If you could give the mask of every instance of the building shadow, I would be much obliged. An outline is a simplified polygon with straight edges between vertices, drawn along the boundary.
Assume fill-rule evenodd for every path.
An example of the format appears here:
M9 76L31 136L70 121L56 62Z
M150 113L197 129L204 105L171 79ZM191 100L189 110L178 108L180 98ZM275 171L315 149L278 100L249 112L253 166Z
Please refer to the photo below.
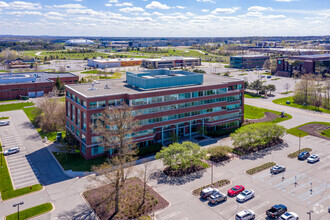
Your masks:
M45 147L26 155L27 159L31 166L41 185L49 185L60 182L70 179L69 177L65 175L62 169L55 160L47 148L48 147Z

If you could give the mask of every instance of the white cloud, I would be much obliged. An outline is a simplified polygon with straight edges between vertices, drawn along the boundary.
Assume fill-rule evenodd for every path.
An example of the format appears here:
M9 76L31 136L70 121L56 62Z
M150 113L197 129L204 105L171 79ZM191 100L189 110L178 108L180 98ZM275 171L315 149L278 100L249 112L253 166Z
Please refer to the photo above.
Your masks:
M138 12L144 12L145 10L143 8L139 7L127 7L125 8L120 8L119 11L127 13Z
M183 9L187 8L186 7L182 6L176 6L176 8Z
M253 7L249 7L248 10L249 11L262 11L271 10L273 9L269 7L255 6L251 6Z
M232 8L217 8L213 11L210 13L215 14L227 14L234 13L240 8L238 7L234 7Z
M118 7L129 6L133 6L133 4L128 2L125 2L121 3L117 3L114 5Z
M150 4L146 5L146 8L149 9L169 9L172 7L170 7L165 4L163 4L157 1L152 1Z
M118 3L118 0L110 0L107 2L114 3Z
M105 6L107 7L111 7L114 6L110 3L106 3Z
M213 0L197 0L197 2L207 2L215 4L216 2Z
M45 13L44 16L48 19L60 20L64 20L63 16L64 18L66 15L62 13L56 12L50 11L52 12Z
M33 10L40 9L42 8L40 3L35 3L20 1L14 1L10 3L5 3L7 2L0 1L0 8L12 9L21 10Z
M9 12L6 12L6 14L21 16L24 15L42 15L42 13L37 11L13 11Z
M281 2L287 2L298 1L296 0L276 0L274 1Z
M73 0L77 2L82 2L82 0Z
M211 10L207 9L203 9L200 11L205 12L209 12Z
M62 5L53 5L53 7L58 8L75 9L82 9L87 7L80 5L82 4L64 4Z

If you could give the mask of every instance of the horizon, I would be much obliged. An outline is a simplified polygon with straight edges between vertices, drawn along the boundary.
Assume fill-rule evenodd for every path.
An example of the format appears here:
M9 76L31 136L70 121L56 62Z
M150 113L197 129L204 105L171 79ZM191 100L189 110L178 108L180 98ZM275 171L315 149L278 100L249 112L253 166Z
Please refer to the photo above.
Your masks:
M187 38L246 37L261 37L266 36L280 37L325 36L330 35L330 2L326 0L256 0L252 1L238 0L234 1L228 0L183 0L179 2L172 0L161 0L157 1L149 0L100 0L96 1L88 0L60 0L56 1L44 0L41 4L38 0L18 1L6 1L0 1L0 27L3 35L43 36L84 37L115 37L160 38L164 37L179 38Z

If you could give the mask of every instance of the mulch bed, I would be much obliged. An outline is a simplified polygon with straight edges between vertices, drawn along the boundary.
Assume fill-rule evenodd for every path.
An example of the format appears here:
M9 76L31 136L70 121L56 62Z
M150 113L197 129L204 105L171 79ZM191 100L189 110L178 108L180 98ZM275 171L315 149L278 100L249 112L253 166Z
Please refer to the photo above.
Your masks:
M248 119L245 123L244 121L244 125L255 123L264 122L269 122L274 120L279 117L278 116L278 115L274 113L270 112L265 112L265 116L263 118L259 119Z
M194 173L202 170L205 169L205 168L199 165L197 166L193 166L183 170L181 169L176 169L178 170L172 169L168 168L170 167L165 168L163 172L164 172L165 175L173 177L180 177Z
M261 145L254 148L248 149L246 149L242 147L236 147L233 153L236 153L237 151L243 154L241 155L240 156L252 153L268 148L272 147L276 145L284 143L283 142L282 138L277 140L273 141L265 145Z
M218 188L222 187L231 183L229 180L225 179L219 181L217 181L212 184L209 184L207 185L194 190L193 190L192 194L195 196L199 196L201 191L205 188L211 187L212 186L214 188Z
M308 124L298 128L300 130L304 131L313 136L314 136L328 140L330 140L330 138L327 137L320 134L320 133L322 130L326 130L329 129L329 126L320 124Z
M120 200L119 207L120 212L113 216L115 208L114 207L114 195L115 197L114 188L112 185L106 185L95 189L89 190L83 193L84 196L94 211L101 220L114 219L114 220L121 219L135 219L140 216L149 214L161 209L163 209L170 204L159 194L147 185L147 190L145 203L141 207L142 200L142 196L143 182L138 178L131 178L126 180L125 184L121 190ZM111 218L109 217L114 216Z

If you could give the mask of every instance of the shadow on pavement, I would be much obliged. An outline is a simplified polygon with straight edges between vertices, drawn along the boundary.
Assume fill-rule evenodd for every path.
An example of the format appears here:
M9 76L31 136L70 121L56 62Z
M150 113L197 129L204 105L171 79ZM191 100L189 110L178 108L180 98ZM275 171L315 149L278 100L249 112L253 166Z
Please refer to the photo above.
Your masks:
M86 205L80 205L73 209L74 210L64 212L59 214L57 217L57 219L64 220L80 220L85 219L92 220L97 219L93 211Z
M248 154L240 157L239 159L244 160L254 160L262 158L266 156L267 155L272 154L273 151L279 151L285 148L289 147L287 143L283 143L275 146L264 149L251 153Z
M162 170L159 170L153 173L150 177L150 179L157 180L157 183L160 184L178 185L182 185L195 180L198 179L200 179L206 171L206 169L204 169L202 170L186 176L180 177L171 177L164 174Z
M26 157L30 160L28 160L33 168L34 171L39 180L39 182L43 185L50 185L59 182L64 181L69 179L69 177L64 174L61 168L52 156L48 150L47 147L45 147L26 155Z

